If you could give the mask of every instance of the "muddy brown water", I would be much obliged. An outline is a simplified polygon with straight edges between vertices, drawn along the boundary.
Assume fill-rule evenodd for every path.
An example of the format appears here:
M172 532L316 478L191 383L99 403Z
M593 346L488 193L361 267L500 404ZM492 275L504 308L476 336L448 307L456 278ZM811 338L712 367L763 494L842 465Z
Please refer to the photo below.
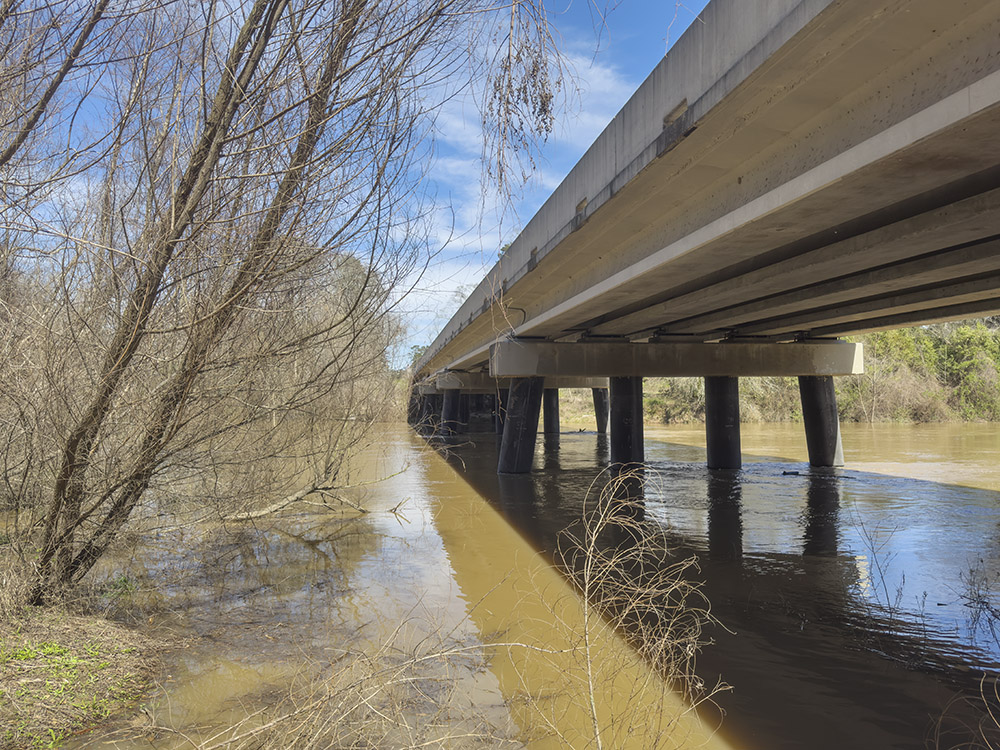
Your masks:
M1000 425L844 426L845 469L810 473L800 425L743 426L744 468L740 473L710 472L705 468L702 428L646 428L645 522L665 528L680 554L695 553L701 566L697 575L719 621L698 661L699 675L709 683L719 677L733 687L696 715L675 719L684 706L615 634L599 631L588 667L601 678L587 682L578 655L582 611L578 596L549 563L559 533L578 518L598 467L608 459L606 439L586 430L539 440L534 473L527 477L497 477L495 435L476 431L435 452L403 426L388 427L362 473L391 478L354 492L373 512L354 520L307 514L236 531L198 527L162 531L132 558L109 567L107 576L127 573L142 584L151 622L190 644L167 655L168 672L145 710L156 723L200 738L274 699L304 668L346 651L375 650L401 622L400 648L434 637L477 650L475 663L449 671L461 709L484 720L500 741L539 747L585 747L600 730L608 747L703 746L749 749L968 747L984 714L979 681L1000 674L1000 582ZM118 747L175 747L160 736L155 742L139 737L115 740ZM487 647L498 642L520 644L512 650ZM603 725L594 731L590 707Z

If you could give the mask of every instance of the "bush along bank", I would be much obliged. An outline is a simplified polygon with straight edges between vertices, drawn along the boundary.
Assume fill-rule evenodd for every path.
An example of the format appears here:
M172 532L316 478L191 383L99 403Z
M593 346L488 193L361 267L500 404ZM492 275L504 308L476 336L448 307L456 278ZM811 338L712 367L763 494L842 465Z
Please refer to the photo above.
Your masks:
M865 345L865 374L835 379L841 420L859 422L1000 421L1000 317L887 331L849 338ZM648 422L679 423L704 421L704 386L701 378L646 378L644 385L645 416ZM802 419L796 378L752 378L740 379L741 421L748 422L795 421Z

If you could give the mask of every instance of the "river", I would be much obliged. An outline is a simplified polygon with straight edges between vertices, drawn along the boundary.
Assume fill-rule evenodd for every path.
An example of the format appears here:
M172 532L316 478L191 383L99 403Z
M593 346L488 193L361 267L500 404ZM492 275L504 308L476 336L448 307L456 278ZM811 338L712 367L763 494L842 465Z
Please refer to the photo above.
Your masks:
M338 670L348 656L419 657L420 698L389 701L396 713L378 726L380 747L430 742L445 746L586 747L601 738L604 747L857 748L969 747L986 712L979 690L993 696L993 676L1000 673L997 577L1000 573L1000 425L844 425L845 469L810 473L800 425L744 425L744 469L737 473L707 471L702 428L647 427L643 527L663 530L677 560L697 555L698 567L684 571L709 599L716 623L704 626L711 641L697 657L698 678L730 686L694 712L621 638L600 625L550 560L561 531L579 519L599 465L607 459L606 439L586 430L539 440L535 471L528 477L497 477L495 435L476 431L435 452L403 426L387 426L381 440L368 451L355 476L387 479L351 491L371 512L359 516L304 513L240 529L205 526L165 529L146 537L134 555L110 564L104 574L138 581L137 603L150 627L180 644L165 655L167 673L144 709L144 718L77 741L76 746L190 747L178 732L199 742L263 706L280 704L295 685Z

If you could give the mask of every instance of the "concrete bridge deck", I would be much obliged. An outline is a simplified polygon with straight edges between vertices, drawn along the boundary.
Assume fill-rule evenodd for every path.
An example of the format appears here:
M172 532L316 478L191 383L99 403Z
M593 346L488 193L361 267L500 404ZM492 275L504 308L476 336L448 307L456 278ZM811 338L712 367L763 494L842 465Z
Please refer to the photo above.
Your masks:
M418 367L419 374L484 367L490 345L506 334L555 340L585 336L621 336L635 341L663 334L699 342L750 335L780 341L805 336L829 336L1000 311L1000 4L990 0L874 0L713 0L620 112L439 335Z
M797 341L1000 312L1000 4L992 0L713 0L606 129L435 340L415 370L418 379L449 371L516 376L614 376L611 359L562 354L563 361L590 361L588 369L516 369L500 341L513 339L519 347L561 345L595 351L595 341L657 348L661 370L627 374L666 374L683 359L671 343L717 347L750 341L771 347L758 361L780 358ZM844 372L798 364L780 373L826 377ZM702 373L711 377L762 374L750 360L742 367ZM735 397L734 386L723 387L720 404Z

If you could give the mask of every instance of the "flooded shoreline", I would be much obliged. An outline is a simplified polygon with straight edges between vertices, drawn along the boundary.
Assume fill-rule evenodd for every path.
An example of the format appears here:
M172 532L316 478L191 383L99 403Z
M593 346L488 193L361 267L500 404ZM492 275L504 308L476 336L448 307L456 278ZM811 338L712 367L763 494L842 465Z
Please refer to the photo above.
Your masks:
M581 747L603 731L609 747L702 746L721 720L714 746L739 748L954 747L971 741L984 708L978 694L979 680L1000 673L999 649L990 629L1000 557L1000 484L986 463L996 439L988 424L949 439L950 426L924 432L877 427L865 434L845 429L846 470L809 472L798 426L753 426L744 431L745 468L739 473L708 472L696 428L647 430L648 464L642 524L667 535L677 558L697 555L696 579L720 624L705 626L712 641L697 658L697 675L710 686L720 679L732 686L700 711L654 726L647 718L667 703L670 718L685 714L683 705L622 639L597 629L599 661L579 661L581 622L587 616L578 594L551 564L558 537L579 518L598 468L606 458L606 439L586 431L539 440L534 473L502 478L495 473L496 437L474 432L436 452L403 426L392 426L365 471L389 479L357 489L351 499L371 510L366 515L305 513L235 528L187 529L148 545L136 559L116 564L150 592L145 604L156 624L190 646L167 655L169 674L147 708L146 740L135 727L119 728L115 747L136 748L193 746L168 741L170 732L205 738L216 728L286 699L293 684L326 679L351 655L392 652L393 658L448 653L406 679L436 686L433 701L397 704L407 732L386 735L390 747L431 738L445 746ZM103 746L94 735L73 747ZM939 481L949 475L978 487ZM965 451L951 463L947 450Z
M165 656L167 672L142 714L132 723L79 739L69 747L164 748L224 743L220 730L235 723L247 732L246 717L285 704L294 689L328 683L349 664L368 663L417 689L415 695L370 685L379 711L392 719L381 724L376 746L405 747L429 742L436 746L582 747L593 743L597 733L610 747L727 747L600 618L587 619L579 596L543 555L536 551L432 449L404 426L392 426L383 444L368 455L370 474L388 478L358 489L352 501L369 509L362 516L303 513L243 525L182 528L146 541L130 560L119 560L105 571L109 577L126 575L138 585L136 608L149 613L150 625L183 645Z

